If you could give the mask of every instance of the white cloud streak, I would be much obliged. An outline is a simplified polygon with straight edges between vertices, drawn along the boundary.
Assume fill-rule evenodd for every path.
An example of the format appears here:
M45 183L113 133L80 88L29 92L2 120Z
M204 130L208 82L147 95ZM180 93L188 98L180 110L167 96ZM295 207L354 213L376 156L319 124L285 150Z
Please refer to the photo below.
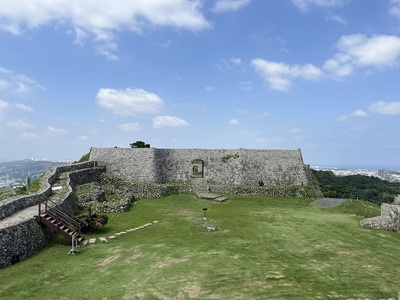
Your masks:
M368 113L367 113L363 110L360 109L355 111L350 115L353 117L368 117Z
M52 126L48 126L46 129L46 133L51 134L55 134L57 135L67 133L67 130L63 128L56 128Z
M114 114L121 115L151 114L157 113L163 104L163 100L157 95L153 93L147 92L141 89L132 89L128 88L124 90L120 90L110 89L105 88L99 90L96 97L97 103L103 108L111 110Z
M26 122L20 119L15 119L17 120L10 121L6 123L6 126L11 128L19 130L24 130L33 127L33 125Z
M222 13L240 10L241 9L248 5L252 1L248 0L217 0L211 10L212 12L217 13Z
M0 119L2 118L5 110L9 107L9 103L5 101L1 100L0 101Z
M130 123L120 124L118 127L119 130L129 132L140 130L142 128L140 124L136 122L134 122Z
M325 62L323 69L337 77L343 77L351 75L354 72L355 68L362 67L374 67L378 68L393 67L397 67L399 64L400 52L400 38L396 36L380 35L376 35L370 38L362 34L342 36L339 40L336 45L339 50L339 52Z
M11 70L4 68L0 67L0 90L10 91L15 93L24 94L29 93L36 89L41 89L41 90L45 89L44 87L28 76L23 74L19 74Z
M389 13L395 17L400 19L400 0L391 0L390 3Z
M206 20L201 11L203 1L197 0L118 0L114 1L104 0L55 0L51 1L39 0L14 0L12 1L3 1L0 12L0 29L15 35L21 35L35 28L58 25L64 26L68 28L67 32L74 33L76 37L74 43L82 45L89 39L98 44L98 51L112 61L119 59L115 54L115 41L114 32L125 30L140 33L148 26L167 26L195 31L203 30L211 27L210 23Z
M343 0L292 0L292 3L303 13L307 13L312 6L323 7L333 7L338 6L342 4Z
M158 116L154 118L153 119L153 126L154 128L171 127L185 127L189 126L189 123L186 121L175 116Z
M17 108L26 112L30 112L34 110L33 108L24 104L18 103L16 104L16 108Z
M400 102L393 102L377 101L379 102L371 103L368 108L371 112L382 115L392 115L392 116L396 115L400 115Z
M271 89L283 91L288 91L292 84L292 80L296 78L301 78L305 80L318 80L323 76L323 72L317 67L311 64L301 65L289 65L285 63L268 61L260 58L256 58L251 61L252 66L258 74L260 74L263 78L269 85Z
M229 122L229 125L238 125L239 123L239 122L235 117L233 120L232 118Z

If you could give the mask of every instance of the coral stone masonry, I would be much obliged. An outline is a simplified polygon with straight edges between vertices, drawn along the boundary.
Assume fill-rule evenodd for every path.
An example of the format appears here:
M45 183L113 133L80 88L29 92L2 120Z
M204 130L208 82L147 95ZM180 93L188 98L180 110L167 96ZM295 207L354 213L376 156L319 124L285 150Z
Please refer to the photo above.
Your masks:
M308 185L308 180L300 149L294 150L263 150L241 149L173 149L139 148L92 148L90 155L90 160L106 166L107 171L128 179L145 182L162 183L181 181L189 181L193 178L203 178L210 183L215 183L237 185L257 185L261 183L269 186L280 185L292 186L297 185Z

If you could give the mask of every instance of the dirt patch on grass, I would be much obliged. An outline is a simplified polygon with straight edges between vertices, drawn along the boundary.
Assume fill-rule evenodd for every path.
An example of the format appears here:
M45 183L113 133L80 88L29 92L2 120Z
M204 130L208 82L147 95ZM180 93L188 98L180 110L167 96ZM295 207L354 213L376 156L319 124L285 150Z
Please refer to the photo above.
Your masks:
M121 256L120 252L122 251L118 248L109 253L111 254L111 255L102 260L97 264L101 266L106 266L120 257Z
M200 296L201 292L201 288L200 286L196 284L188 283L185 287L183 291L183 292L180 293L178 299L187 299L187 297L190 299L196 299Z
M162 261L159 262L152 266L152 268L160 268L167 267L173 264L186 262L189 259L184 258L180 259L176 259L171 257L168 257Z

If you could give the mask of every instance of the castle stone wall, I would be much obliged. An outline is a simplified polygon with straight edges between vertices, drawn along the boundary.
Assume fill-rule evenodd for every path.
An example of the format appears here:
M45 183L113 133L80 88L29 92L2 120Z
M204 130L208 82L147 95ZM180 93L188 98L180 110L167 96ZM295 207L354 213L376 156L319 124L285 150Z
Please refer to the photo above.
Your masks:
M164 183L176 181L190 181L193 175L193 162L197 160L203 161L203 177L209 182L237 185L257 185L261 179L265 185L308 185L308 182L300 149L294 150L260 150L238 149L222 149L218 150L204 149L166 149L144 148L92 148L90 155L90 161L96 161L106 166L107 171L128 179L147 182Z

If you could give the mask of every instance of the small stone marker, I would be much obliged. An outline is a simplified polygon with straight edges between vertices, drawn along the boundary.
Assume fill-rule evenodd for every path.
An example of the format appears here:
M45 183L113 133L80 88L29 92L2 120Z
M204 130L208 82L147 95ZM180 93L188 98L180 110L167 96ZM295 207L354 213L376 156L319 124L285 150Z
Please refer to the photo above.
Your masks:
M90 240L89 238L89 243L92 244L94 244L96 242L96 238L91 238Z
M100 242L104 243L102 242L108 242L108 240L104 237L99 237Z
M155 224L159 223L159 221L153 221L154 225Z
M207 227L207 231L215 231L216 229L216 227L211 225L210 225L208 226Z
M107 237L110 239L115 239L117 237L114 235Z

